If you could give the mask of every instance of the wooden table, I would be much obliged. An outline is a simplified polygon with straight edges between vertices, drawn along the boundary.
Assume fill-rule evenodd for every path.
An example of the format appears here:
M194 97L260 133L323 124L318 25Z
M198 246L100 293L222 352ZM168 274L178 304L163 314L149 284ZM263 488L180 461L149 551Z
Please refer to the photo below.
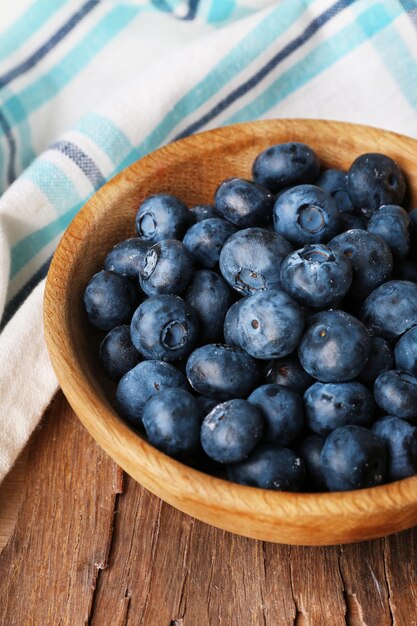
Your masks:
M0 489L0 537L12 524L12 510L19 509L13 531L0 556L0 626L47 626L92 624L96 626L308 626L412 626L417 624L417 529L375 541L355 545L320 548L292 547L253 541L218 530L192 519L152 496L127 476L99 449L59 393L46 415L15 471Z

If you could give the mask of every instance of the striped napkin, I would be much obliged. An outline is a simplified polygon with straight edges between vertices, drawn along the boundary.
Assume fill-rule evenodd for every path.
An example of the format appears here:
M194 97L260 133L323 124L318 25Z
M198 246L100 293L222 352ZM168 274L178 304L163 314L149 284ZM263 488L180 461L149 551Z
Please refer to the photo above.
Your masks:
M106 181L130 163L167 142L201 130L247 120L275 117L317 117L366 123L417 136L417 2L410 0L187 0L12 0L0 0L0 208L0 481L11 467L58 387L47 356L42 329L42 301L45 275L55 248L63 231L86 200Z

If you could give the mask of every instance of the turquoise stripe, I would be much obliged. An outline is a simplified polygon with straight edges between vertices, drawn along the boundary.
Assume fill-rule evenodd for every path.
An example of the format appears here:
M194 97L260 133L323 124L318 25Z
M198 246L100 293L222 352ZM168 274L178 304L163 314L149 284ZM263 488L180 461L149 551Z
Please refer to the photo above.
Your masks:
M134 150L134 146L125 134L110 120L102 115L95 113L89 113L83 117L81 121L75 126L75 129L89 138L109 157L114 164L120 163L126 156L130 152Z
M38 0L30 5L18 19L5 30L0 33L0 60L8 56L13 53L45 23L55 13L64 5L67 4L68 0ZM7 3L13 0L6 0Z
M208 22L216 22L223 21L230 17L235 7L235 0L213 0L208 14Z
M225 125L258 118L320 73L338 61L369 38L388 26L397 17L403 12L399 9L388 12L383 4L377 4L358 16L355 22L345 27L330 39L317 46L315 50L309 52L305 58L281 74L264 92L243 108L222 122Z

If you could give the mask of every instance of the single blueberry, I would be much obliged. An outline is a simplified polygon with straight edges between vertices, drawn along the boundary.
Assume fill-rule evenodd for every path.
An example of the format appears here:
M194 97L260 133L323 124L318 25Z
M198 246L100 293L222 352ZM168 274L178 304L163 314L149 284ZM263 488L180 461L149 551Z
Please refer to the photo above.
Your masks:
M277 144L267 148L258 155L255 160L252 167L252 174L255 181L260 184L275 192L286 187L304 183L311 183L315 181L320 171L320 163L318 157L312 148L303 143L297 142L291 142L289 143Z
M147 197L140 206L136 216L136 229L139 237L152 243L156 243L164 239L181 239L189 226L191 219L186 205L178 197L168 194L158 194Z
M314 434L305 437L299 442L296 448L296 452L302 460L306 469L306 482L313 490L326 491L327 489L322 470L321 461L321 452L325 442L325 438Z
M383 205L373 213L368 223L367 231L380 236L386 242L395 258L400 259L406 258L410 249L410 225L411 221L407 212L401 207L397 205Z
M357 157L351 166L347 174L348 193L356 209L368 218L383 205L390 204L401 204L406 188L404 177L397 163L392 159L384 154L372 153L366 153Z
M359 380L366 385L372 385L377 377L383 372L392 369L394 364L394 357L392 348L386 339L375 335L370 337L370 353L366 364L364 368L360 373L358 377Z
M322 382L342 382L354 379L363 369L368 358L370 350L370 339L367 329L361 322L351 315L341 310L332 310L316 313L308 322L307 329L300 342L298 353L303 368L312 376Z
M390 281L376 288L366 299L363 305L362 314L362 320L369 329L372 334L378 334L389 340L397 338L409 329L417 324L417 284L409 281L397 281Z
M391 250L385 241L377 235L360 229L352 229L340 234L332 239L328 244L329 248L346 256L351 263L353 271L353 278L349 294L356 298L363 298L370 294L374 289L388 280L391 274L393 266L393 260Z
M168 455L179 458L190 455L199 449L200 437L200 408L195 398L187 391L181 388L168 388L149 398L144 407L142 420L150 443Z
M257 407L242 399L232 399L218 405L205 417L201 426L201 444L206 454L211 458L220 463L235 463L245 459L261 438L264 430L264 420L261 412Z
M281 358L293 352L299 343L304 327L304 314L299 305L284 291L276 289L265 291L257 293L244 299L238 310L238 318L236 336L240 347L253 357L259 359Z
M372 420L374 411L374 403L372 394L365 386L357 381L339 383L315 383L304 393L304 400L306 420L310 429L319 435L325 436L340 426L351 425L368 426Z
M306 473L303 461L296 453L289 449L269 444L260 444L252 453L246 461L228 466L228 477L230 481L254 487L279 491L299 491L303 488L306 477Z
M197 315L200 322L199 342L203 344L211 343L223 340L223 327L226 315L232 303L232 293L230 287L219 274L208 270L201 270L195 272L187 289L184 295L184 300L193 308Z
M97 273L92 277L88 283L84 293L84 301L85 307L90 323L96 327L103 330L110 330L114 327L129 321L140 300L138 291L127 278L116 273L104 270Z
M374 423L371 430L384 440L387 451L387 466L388 480L393 481L398 480L412 476L417 473L417 428L411 425L406 421L396 417L390 416L386 416Z
M155 244L148 250L143 259L140 270L140 285L144 292L149 296L154 296L160 294L181 294L186 288L190 281L193 269L193 261L191 256L187 249L182 242L176 240L166 239Z
M343 253L333 250L322 244L311 244L290 254L283 262L281 266L281 280L282 286L299 304L315 308L325 308L341 300L349 290L352 280L352 269L350 261Z
M345 171L334 169L328 169L323 171L315 182L315 185L321 188L327 192L333 197L340 212L353 215L354 207L349 195L347 187L347 177Z
M140 362L141 356L131 341L130 329L130 325L121 325L114 328L108 333L100 344L99 355L100 361L107 375L114 380L119 380L122 376Z
M204 220L219 217L213 206L208 204L200 204L189 208L191 220L196 223Z
M189 357L186 368L187 376L192 387L200 394L220 400L226 400L234 398L246 398L257 385L260 379L261 371L257 362L242 350L233 347L216 344L210 344L196 349Z
M374 384L374 395L376 403L388 414L394 416L406 419L417 418L417 378L405 372L394 370L390 370L380 374Z
M215 193L214 202L215 209L219 214L223 218L235 225L244 228L256 225L270 219L274 198L273 194L267 189L251 181L239 178L231 178L222 182L217 189Z
M239 347L238 334L238 323L239 311L242 304L245 301L242 299L234 303L229 309L225 317L224 326L223 330L225 342L230 346Z
M280 287L281 283L280 274L281 264L285 257L292 252L292 246L282 237L273 232L260 228L250 228L238 232L231 236L224 245L220 255L220 270L223 276L233 289L244 295L252 294L258 291Z
M314 243L327 242L339 232L341 224L339 211L333 198L325 191L313 185L300 185L290 189L278 197L274 205L273 216L275 231L293 243L301 246L308 243Z
M106 270L113 271L132 279L139 279L139 274L140 266L144 256L150 246L150 242L137 238L130 238L119 243L109 252L105 259L104 266Z
M186 378L183 373L172 365L161 361L148 360L141 362L123 376L118 385L116 393L116 400L122 415L135 425L140 427L144 407L149 398L163 390L171 387L189 389Z
M321 461L322 471L329 491L343 491L373 487L382 483L385 477L387 453L383 439L366 428L354 425L349 425L338 428L330 433L326 440L321 453Z
M274 384L269 384L256 388L248 398L248 402L257 406L260 410L265 420L265 431L263 440L268 443L272 443L281 446L287 446L298 434L303 426L304 418L303 403L300 395L287 387Z
M265 368L265 379L267 383L271 384L273 383L287 387L301 394L315 381L302 367L296 354L292 354L282 359L268 361Z
M184 237L183 242L197 264L206 269L213 269L217 267L221 251L225 243L237 230L234 225L218 217L197 222L189 228Z
M136 310L131 321L131 335L132 341L137 350L146 358L151 359L169 361L176 361L189 355L197 342L199 327L197 315L191 306L180 297L171 295L161 295L146 299Z
M414 326L401 336L395 347L395 363L397 369L411 374L417 377L417 326Z

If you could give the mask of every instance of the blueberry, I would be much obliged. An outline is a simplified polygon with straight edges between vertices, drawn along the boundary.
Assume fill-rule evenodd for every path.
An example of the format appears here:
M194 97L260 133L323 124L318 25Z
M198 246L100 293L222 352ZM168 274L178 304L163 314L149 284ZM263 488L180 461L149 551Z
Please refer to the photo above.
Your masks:
M189 212L185 204L178 197L168 194L158 194L147 197L140 206L136 216L136 228L139 238L155 243L164 239L181 239L190 224L190 217Z
M274 384L268 384L257 388L252 393L248 398L248 402L258 407L262 414L265 420L265 432L263 440L268 443L272 443L282 446L287 446L299 433L303 425L303 405L301 396L287 387Z
M395 347L395 360L396 368L411 374L417 377L417 326L415 326L410 329L400 338Z
M234 225L218 217L197 222L189 228L185 235L183 242L197 264L206 269L213 269L217 267L219 261L220 253L224 244L237 230Z
M139 301L139 293L127 278L116 273L104 270L97 273L90 279L84 293L84 301L85 307L90 323L96 327L103 330L110 330L114 327L129 321Z
M190 281L193 269L193 262L190 254L184 244L179 241L167 239L154 244L147 252L142 262L140 272L140 285L144 292L149 296L154 296L160 294L180 294L185 290Z
M324 308L341 300L349 290L352 280L352 268L349 260L343 253L333 250L322 244L310 244L288 256L281 265L281 282L284 289L300 304L314 308Z
M351 315L341 310L331 310L317 313L309 320L307 329L299 345L299 358L304 369L312 376L322 382L342 382L350 380L356 377L364 367L370 353L370 338L367 330L361 322Z
M379 375L374 384L374 395L376 403L388 414L394 416L406 419L417 418L417 378L405 372L394 370L389 370Z
M292 247L283 237L265 229L257 228L250 228L238 232L231 236L225 244L220 255L220 270L223 276L233 289L244 295L252 294L258 291L280 287L281 283L280 276L280 266L285 257L292 252Z
M280 358L288 355L294 351L298 344L304 328L304 317L302 309L290 296L283 291L276 289L260 292L246 298L238 309L238 319L236 337L241 348L256 359L263 359Z
M259 366L255 360L243 351L234 347L215 344L210 344L196 349L189 357L186 368L187 376L192 387L200 394L220 400L226 400L234 398L246 398L257 385L260 379L261 372Z
M370 353L366 364L364 368L360 373L358 377L359 380L366 385L372 385L379 374L392 368L394 364L393 350L387 340L378 336L370 336Z
M273 383L287 387L301 394L315 381L302 367L296 354L292 354L282 359L268 361L265 368L265 379L267 383Z
M184 389L188 389L187 381L184 375L171 364L160 361L149 360L141 362L123 376L118 385L116 393L116 400L122 414L130 421L140 427L144 406L150 397L165 389L173 387L180 387Z
M196 313L190 305L178 296L168 295L161 295L146 299L136 310L131 321L131 336L134 346L145 358L168 361L175 361L189 355L196 343L198 337L199 323Z
M285 187L303 183L310 183L314 182L318 175L320 170L320 163L315 151L305 144L297 142L292 142L274 145L261 152L256 158L252 167L252 174L255 181L260 184L265 186L272 191L276 192Z
M374 423L371 430L384 440L387 451L387 460L388 480L393 481L398 480L412 476L417 473L417 428L411 425L406 421L396 417L387 416Z
M232 399L218 405L205 417L201 427L201 444L206 454L211 458L220 463L235 463L245 459L262 436L264 428L264 420L259 409L245 400L241 399Z
M139 238L130 238L119 243L110 251L106 257L104 264L105 270L113 271L132 279L138 279L141 262L150 245L148 241L143 240Z
M223 339L223 327L226 315L232 303L232 293L228 285L220 275L206 269L195 272L187 289L184 295L184 299L196 312L200 322L199 342L204 344L219 341Z
M367 296L377 287L389 279L392 271L393 263L392 254L388 245L382 238L375 234L359 229L351 229L335 237L329 242L328 246L333 250L343 254L350 260L353 271L353 277L350 294L356 298L362 298Z
M389 339L393 339L397 338L413 326L417 325L417 284L407 281L397 281L388 282L380 286L371 293L366 299L363 305L362 316L363 321L373 334L377 334Z
M217 189L215 193L214 203L215 209L221 217L234 224L243 228L254 226L270 219L274 198L273 194L265 188L253 182L239 178L231 178L222 182Z
M356 229L367 230L367 222L365 218L361 215L356 213L344 212L340 212L340 224L341 222L340 232L344 232L348 230Z
M218 401L212 398L207 397L205 396L199 395L195 398L197 403L200 411L201 419L205 419L204 418L218 403Z
M131 340L130 329L130 325L122 325L114 328L106 335L100 345L99 355L100 361L107 375L114 380L118 380L141 360L141 356L134 346Z
M238 335L238 330L237 332L238 324L239 310L244 300L242 299L234 303L229 309L225 317L224 326L223 333L224 331L224 337L226 344L237 347L239 346Z
M228 477L231 481L245 485L266 489L281 491L299 491L303 486L305 481L306 475L304 464L301 458L291 450L273 445L269 444L261 444L254 451L246 461L228 466Z
M317 434L325 436L338 427L352 424L363 426L370 424L374 411L374 403L372 394L365 386L357 381L339 383L315 383L304 393L304 400L306 419L309 428Z
M399 280L411 281L412 282L417 283L417 262L412 259L408 258L401 261L397 261L394 268L395 272L395 278Z
M410 234L409 230L411 221L406 211L401 207L397 205L384 205L375 211L370 218L367 228L368 232L378 235L386 242L395 258L402 259L406 258L410 249Z
M296 448L296 452L302 460L306 469L306 481L309 486L315 490L326 491L327 489L322 470L320 455L325 442L325 438L314 434L305 437L300 441Z
M315 182L315 185L326 191L333 197L340 212L347 213L352 215L354 211L354 207L349 195L347 187L347 181L346 172L335 169L328 169L323 171L319 177Z
M329 491L343 491L373 487L382 483L385 476L387 455L383 439L366 428L360 426L348 425L336 429L327 437L321 453L321 462L323 474Z
M326 243L340 231L340 214L332 197L325 191L313 185L300 185L290 189L278 197L274 205L273 216L275 231L293 243L301 246L308 243Z
M362 212L367 218L380 207L387 204L401 204L406 188L404 177L397 163L385 154L367 153L359 156L352 164L347 174L348 190L350 196L356 209Z
M199 448L200 432L200 409L196 400L189 392L181 388L168 388L153 396L147 401L144 407L142 420L150 443L170 456L181 458L190 455Z
M219 217L213 206L208 204L200 204L202 205L197 205L189 209L192 221L196 223L207 219Z

